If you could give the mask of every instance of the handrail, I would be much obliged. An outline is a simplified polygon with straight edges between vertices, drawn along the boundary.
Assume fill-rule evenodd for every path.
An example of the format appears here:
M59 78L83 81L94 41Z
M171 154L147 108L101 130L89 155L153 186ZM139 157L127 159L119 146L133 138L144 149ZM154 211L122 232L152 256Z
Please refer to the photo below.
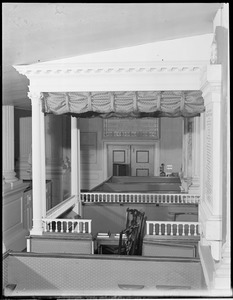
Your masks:
M115 193L93 192L86 192L80 194L80 199L82 203L142 203L173 204L198 204L200 201L200 195L194 194L185 194L181 193L177 194L172 194L138 193Z
M75 197L74 195L59 203L55 206L48 210L46 214L46 218L55 218L59 216L66 211L76 204L76 195Z

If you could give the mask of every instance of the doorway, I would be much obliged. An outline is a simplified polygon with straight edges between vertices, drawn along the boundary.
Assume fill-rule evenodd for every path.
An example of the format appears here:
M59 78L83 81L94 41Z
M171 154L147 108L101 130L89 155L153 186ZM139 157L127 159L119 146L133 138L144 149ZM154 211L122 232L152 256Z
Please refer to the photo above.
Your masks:
M138 176L152 176L156 175L157 165L159 166L158 161L155 165L155 156L156 144L107 144L107 178L113 175Z

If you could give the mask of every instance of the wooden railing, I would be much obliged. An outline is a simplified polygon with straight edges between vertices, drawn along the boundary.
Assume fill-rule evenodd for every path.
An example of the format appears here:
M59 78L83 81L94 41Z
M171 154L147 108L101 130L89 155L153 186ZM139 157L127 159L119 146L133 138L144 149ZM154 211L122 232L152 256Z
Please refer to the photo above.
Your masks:
M173 235L180 236L195 236L200 235L201 228L200 227L200 223L198 222L176 222L156 221L146 221L146 234L149 235L158 236L162 235L167 236L175 236Z
M82 203L153 203L160 204L158 203L169 204L189 204L187 203L198 204L200 201L200 195L194 194L160 194L138 193L114 193L86 192L80 194L80 198Z
M53 218L55 219L49 218L51 219L45 218L47 219L42 219L43 224L44 232L63 233L91 233L91 224L92 220L88 219L59 219Z
M75 196L71 196L58 204L49 210L48 210L46 214L46 218L54 219L56 218L69 209L75 206L77 202L77 197Z

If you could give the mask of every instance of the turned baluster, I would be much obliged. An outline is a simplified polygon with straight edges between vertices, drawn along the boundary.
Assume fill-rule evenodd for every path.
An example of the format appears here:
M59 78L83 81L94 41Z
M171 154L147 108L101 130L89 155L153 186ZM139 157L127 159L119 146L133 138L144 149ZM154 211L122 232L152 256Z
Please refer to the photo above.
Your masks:
M61 222L61 232L65 231L64 230L63 227L64 229L63 225L64 227L64 222Z
M66 231L68 234L69 230L69 221L66 221Z
M58 225L56 220L55 223L55 232L58 232Z
M159 235L163 234L161 232L161 224L159 222Z
M171 233L169 234L173 235L173 224L171 224Z
M164 235L167 235L167 226L169 225L165 224L164 223L165 226L164 231Z
M155 231L156 227L155 229L155 223L153 223L153 235L156 235L156 229Z
M86 231L86 224L87 223L83 222L83 233L87 232Z
M71 230L72 234L74 231L74 221L72 221L72 225Z
M185 224L182 224L182 236L186 235L185 234Z
M188 224L188 234L190 237L191 233L191 224Z
M194 236L198 235L197 234L197 226L199 225L194 225Z

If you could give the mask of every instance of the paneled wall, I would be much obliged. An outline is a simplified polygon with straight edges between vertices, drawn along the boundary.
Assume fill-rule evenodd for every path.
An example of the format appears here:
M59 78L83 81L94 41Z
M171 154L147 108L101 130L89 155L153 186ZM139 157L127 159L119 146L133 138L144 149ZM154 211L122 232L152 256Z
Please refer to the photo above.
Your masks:
M2 208L4 213L3 214L3 221L2 225L3 225L2 231L3 235L3 241L7 250L12 249L10 250L17 251L21 251L26 248L26 241L25 237L28 233L27 220L27 209L25 199L23 193L27 186L27 184L20 183L12 189L4 190L3 193L3 204Z

